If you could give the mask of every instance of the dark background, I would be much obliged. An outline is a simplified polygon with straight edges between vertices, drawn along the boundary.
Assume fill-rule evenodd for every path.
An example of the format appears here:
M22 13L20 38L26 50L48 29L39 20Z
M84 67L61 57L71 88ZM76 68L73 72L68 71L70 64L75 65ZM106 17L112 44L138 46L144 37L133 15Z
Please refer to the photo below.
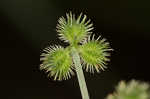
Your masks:
M0 85L1 95L2 99L81 99L80 92L76 76L73 77L69 80L60 82L56 82L51 79L48 79L45 73L39 70L39 66L40 62L39 60L40 52L43 48L49 45L62 43L58 39L55 30L58 18L65 15L65 13L71 11L78 15L81 11L89 17L93 22L95 27L94 32L108 39L111 45L114 50L111 57L111 61L108 66L107 70L98 74L93 75L88 73L85 73L86 80L91 99L103 99L107 94L112 92L115 85L121 80L126 80L135 79L150 82L150 64L149 60L150 50L150 8L150 4L149 0L33 0L0 0L0 55L1 59L0 70Z

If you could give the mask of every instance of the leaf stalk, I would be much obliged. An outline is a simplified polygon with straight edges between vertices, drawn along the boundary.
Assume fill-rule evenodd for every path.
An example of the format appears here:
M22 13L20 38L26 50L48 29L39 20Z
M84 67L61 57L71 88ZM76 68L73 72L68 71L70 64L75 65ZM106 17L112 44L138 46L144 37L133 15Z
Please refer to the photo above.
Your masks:
M76 71L79 84L82 97L82 99L89 99L89 96L86 83L85 80L84 74L82 68L79 55L77 50L73 47L72 50L72 54L73 60L75 67L75 69Z

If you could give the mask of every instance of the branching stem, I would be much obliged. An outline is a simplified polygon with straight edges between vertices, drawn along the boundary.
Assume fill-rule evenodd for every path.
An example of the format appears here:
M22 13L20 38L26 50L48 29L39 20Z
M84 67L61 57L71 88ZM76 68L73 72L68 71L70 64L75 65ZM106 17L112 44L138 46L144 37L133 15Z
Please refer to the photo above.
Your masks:
M89 99L89 96L86 84L84 75L80 61L80 58L78 53L76 49L74 48L72 48L72 54L73 60L75 67L77 75L80 88L82 96L82 99Z

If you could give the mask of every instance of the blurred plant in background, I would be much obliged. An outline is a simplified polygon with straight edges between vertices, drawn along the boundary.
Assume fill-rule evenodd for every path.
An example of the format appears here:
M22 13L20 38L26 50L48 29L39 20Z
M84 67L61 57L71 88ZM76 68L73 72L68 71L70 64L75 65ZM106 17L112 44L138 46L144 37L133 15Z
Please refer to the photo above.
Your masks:
M149 89L150 87L148 83L138 81L134 80L131 81L127 83L124 81L119 82L119 85L115 88L116 90L113 94L107 95L109 96L105 99L150 99L150 91Z

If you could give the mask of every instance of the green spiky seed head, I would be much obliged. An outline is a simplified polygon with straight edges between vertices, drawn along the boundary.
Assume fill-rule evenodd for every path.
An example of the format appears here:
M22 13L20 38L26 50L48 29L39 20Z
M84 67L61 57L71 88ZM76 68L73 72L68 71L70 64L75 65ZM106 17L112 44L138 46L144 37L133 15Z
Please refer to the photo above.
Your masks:
M57 31L59 34L60 39L66 41L64 42L69 42L71 44L76 44L80 42L82 40L88 35L92 32L90 32L93 28L93 24L90 23L90 20L87 20L87 16L85 14L83 18L82 13L80 15L76 20L75 15L70 12L69 14L66 14L67 18L66 20L64 17L62 17L58 20Z
M104 70L106 64L109 59L110 54L109 51L112 50L109 45L109 44L106 40L99 37L95 40L94 36L90 39L93 27L93 23L92 25L89 19L88 21L86 15L85 15L80 14L76 19L75 15L70 12L69 14L66 14L67 18L62 17L58 20L57 31L59 35L59 38L64 41L69 43L70 44L68 47L64 48L60 46L51 46L44 49L44 53L41 54L41 58L40 59L42 62L41 66L40 64L40 69L43 70L45 70L48 74L49 77L53 77L55 81L56 80L65 80L69 78L74 74L73 72L75 67L73 62L71 52L72 54L72 48L76 48L80 56L82 65L86 71L94 72L95 69L98 73L100 69Z
M149 84L133 80L131 81L127 83L126 83L123 81L122 80L116 88L116 92L108 96L106 99L150 99L150 97Z
M79 51L81 58L83 62L83 66L85 67L86 71L90 71L90 72L94 73L94 71L95 69L98 73L100 69L104 70L104 68L106 68L107 61L109 61L109 57L110 55L109 51L112 50L110 47L108 42L106 42L106 39L101 39L101 37L98 37L95 41L94 38L94 34L91 40L90 36L88 37L84 43L84 44L79 47Z
M57 80L67 79L71 77L71 75L73 75L74 74L72 70L72 59L68 50L63 48L60 46L54 46L52 47L52 46L45 49L45 53L44 53L41 55L41 59L43 62L40 67L41 69L45 69L47 73L48 72L49 73L48 76L52 77L50 76L54 77L54 80L59 79Z

